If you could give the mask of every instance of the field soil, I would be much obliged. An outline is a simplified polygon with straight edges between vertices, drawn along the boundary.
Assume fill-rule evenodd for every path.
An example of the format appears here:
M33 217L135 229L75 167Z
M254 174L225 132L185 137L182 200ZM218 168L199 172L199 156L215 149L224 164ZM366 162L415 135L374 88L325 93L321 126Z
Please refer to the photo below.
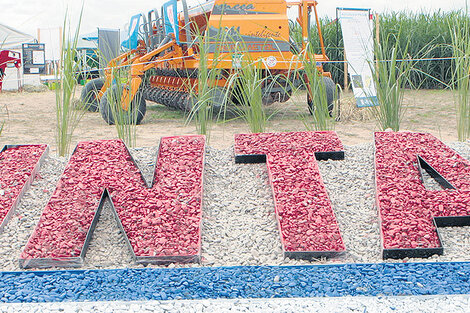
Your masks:
M0 93L0 119L6 120L6 126L0 138L0 144L48 143L54 152L56 148L55 139L56 120L55 115L55 93L52 91L15 93L7 92ZM404 101L406 109L402 125L402 130L429 132L446 142L457 140L456 111L451 92L446 90L406 90ZM156 146L161 136L196 134L195 123L187 123L185 114L148 101L147 112L142 124L137 127L137 146ZM349 145L372 141L374 131L379 130L370 109L356 109L352 92L344 92L340 102L340 120L336 125L336 130L344 144ZM269 116L268 131L298 131L305 130L305 123L312 124L311 118L308 114L305 93L300 93L285 104L277 103L266 108ZM116 127L107 125L102 119L99 113L86 112L78 125L73 137L72 147L79 141L117 138ZM241 120L232 116L225 122L216 121L210 136L209 144L215 148L226 148L233 145L233 134L249 131L247 125Z

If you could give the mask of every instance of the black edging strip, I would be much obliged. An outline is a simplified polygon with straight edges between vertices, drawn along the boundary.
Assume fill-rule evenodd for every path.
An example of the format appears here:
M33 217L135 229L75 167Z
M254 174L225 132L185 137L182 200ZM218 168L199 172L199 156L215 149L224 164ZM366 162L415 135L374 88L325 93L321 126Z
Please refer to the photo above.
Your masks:
M266 155L264 154L250 154L248 155L236 155L235 158L235 163L240 164L259 163L266 163Z
M239 164L258 163L265 163L266 161L266 154L249 154L245 155L235 155L235 163ZM344 151L333 151L331 152L315 152L316 161L317 160L343 160L345 155Z
M290 258L290 259L303 260L309 260L311 261L316 259L325 258L331 258L336 257L343 254L345 252L343 251L337 251L339 252L333 251L302 251L296 252L284 251L284 256Z
M418 165L419 170L421 179L424 183L424 179L422 175L422 170L425 170L432 178L436 180L443 189L451 189L456 190L456 188L448 181L437 171L419 155L417 155Z
M433 223L438 237L439 247L433 248L420 248L398 249L383 249L383 259L402 259L407 257L410 258L426 258L436 254L441 255L443 254L443 250L442 241L438 230L438 226L436 222L435 218L433 218Z

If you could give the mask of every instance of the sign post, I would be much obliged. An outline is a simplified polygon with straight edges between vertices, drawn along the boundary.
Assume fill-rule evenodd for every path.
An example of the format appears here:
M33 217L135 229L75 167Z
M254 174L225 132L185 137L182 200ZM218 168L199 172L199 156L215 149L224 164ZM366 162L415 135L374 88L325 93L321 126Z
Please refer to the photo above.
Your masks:
M23 74L45 74L46 65L45 56L45 44L41 44L22 44L23 66Z
M366 107L378 105L375 87L372 75L371 65L374 59L374 46L372 32L372 28L370 22L370 9L341 8L337 8L337 12L342 28L343 39L345 51L345 55L347 55L348 70L351 77L351 84L356 100L357 107Z

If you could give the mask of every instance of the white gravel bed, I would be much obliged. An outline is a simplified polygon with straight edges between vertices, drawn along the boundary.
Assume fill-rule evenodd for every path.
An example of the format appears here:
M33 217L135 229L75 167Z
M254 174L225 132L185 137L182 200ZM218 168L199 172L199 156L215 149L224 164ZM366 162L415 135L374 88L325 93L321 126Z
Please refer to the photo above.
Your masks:
M43 312L85 312L144 313L149 312L161 313L166 312L179 313L202 312L210 313L229 312L262 312L279 313L294 312L298 313L305 312L311 313L315 312L324 313L345 312L366 313L411 312L442 313L447 312L458 313L470 311L470 297L466 295L446 296L420 296L398 297L357 297L323 298L263 299L206 300L149 301L141 302L134 301L128 302L81 302L47 303L9 304L0 304L0 312L36 313Z
M340 161L320 161L319 166L333 205L347 250L345 254L330 260L323 259L312 261L283 259L279 234L275 217L272 195L265 164L234 164L233 149L219 150L208 147L206 155L204 193L204 209L202 231L202 264L191 264L187 265L169 264L170 267L253 265L295 265L300 264L368 262L382 262L380 238L377 210L375 206L373 150L373 143L345 147L345 159ZM19 256L36 224L66 164L66 159L52 156L46 158L37 178L21 202L16 213L0 235L0 271L20 270L18 261ZM105 205L85 258L83 269L104 268L143 267L134 263L129 250L124 241L124 236L119 230L109 205ZM470 261L470 227L439 228L444 248L444 255L423 259L407 259L403 261ZM154 171L157 147L132 149L132 154L149 183ZM449 144L463 156L470 160L470 147L463 143ZM435 188L432 179L427 179L431 188ZM402 260L386 260L393 262L402 262Z

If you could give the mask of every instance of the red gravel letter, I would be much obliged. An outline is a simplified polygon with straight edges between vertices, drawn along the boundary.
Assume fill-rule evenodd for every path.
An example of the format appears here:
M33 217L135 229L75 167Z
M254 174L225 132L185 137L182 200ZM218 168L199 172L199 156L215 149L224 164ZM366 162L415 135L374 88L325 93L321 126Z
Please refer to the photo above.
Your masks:
M239 134L235 136L235 157L237 163L257 163L266 161L275 204L275 210L281 235L282 244L285 256L295 258L311 258L323 256L332 256L345 250L345 248L329 197L320 174L316 159L344 159L343 147L335 132L292 132L290 133Z
M162 137L160 145L153 184L150 188L146 186L140 172L122 141L110 140L83 142L78 144L57 186L21 256L20 263L23 267L79 266L82 262L105 197L110 197L118 221L135 256L136 261L142 263L186 262L198 261L200 254L200 228L202 212L202 181L205 140L203 136Z
M17 146L5 146L0 153L0 230L1 232L14 212L22 196L30 185L40 166L40 164L46 155L48 149L47 145L21 145Z
M375 153L376 197L380 216L384 258L427 257L436 254L442 254L443 250L436 226L457 226L470 225L470 163L430 134L402 132L377 132L375 136ZM423 184L420 168L425 170L438 181L444 190L427 190Z

